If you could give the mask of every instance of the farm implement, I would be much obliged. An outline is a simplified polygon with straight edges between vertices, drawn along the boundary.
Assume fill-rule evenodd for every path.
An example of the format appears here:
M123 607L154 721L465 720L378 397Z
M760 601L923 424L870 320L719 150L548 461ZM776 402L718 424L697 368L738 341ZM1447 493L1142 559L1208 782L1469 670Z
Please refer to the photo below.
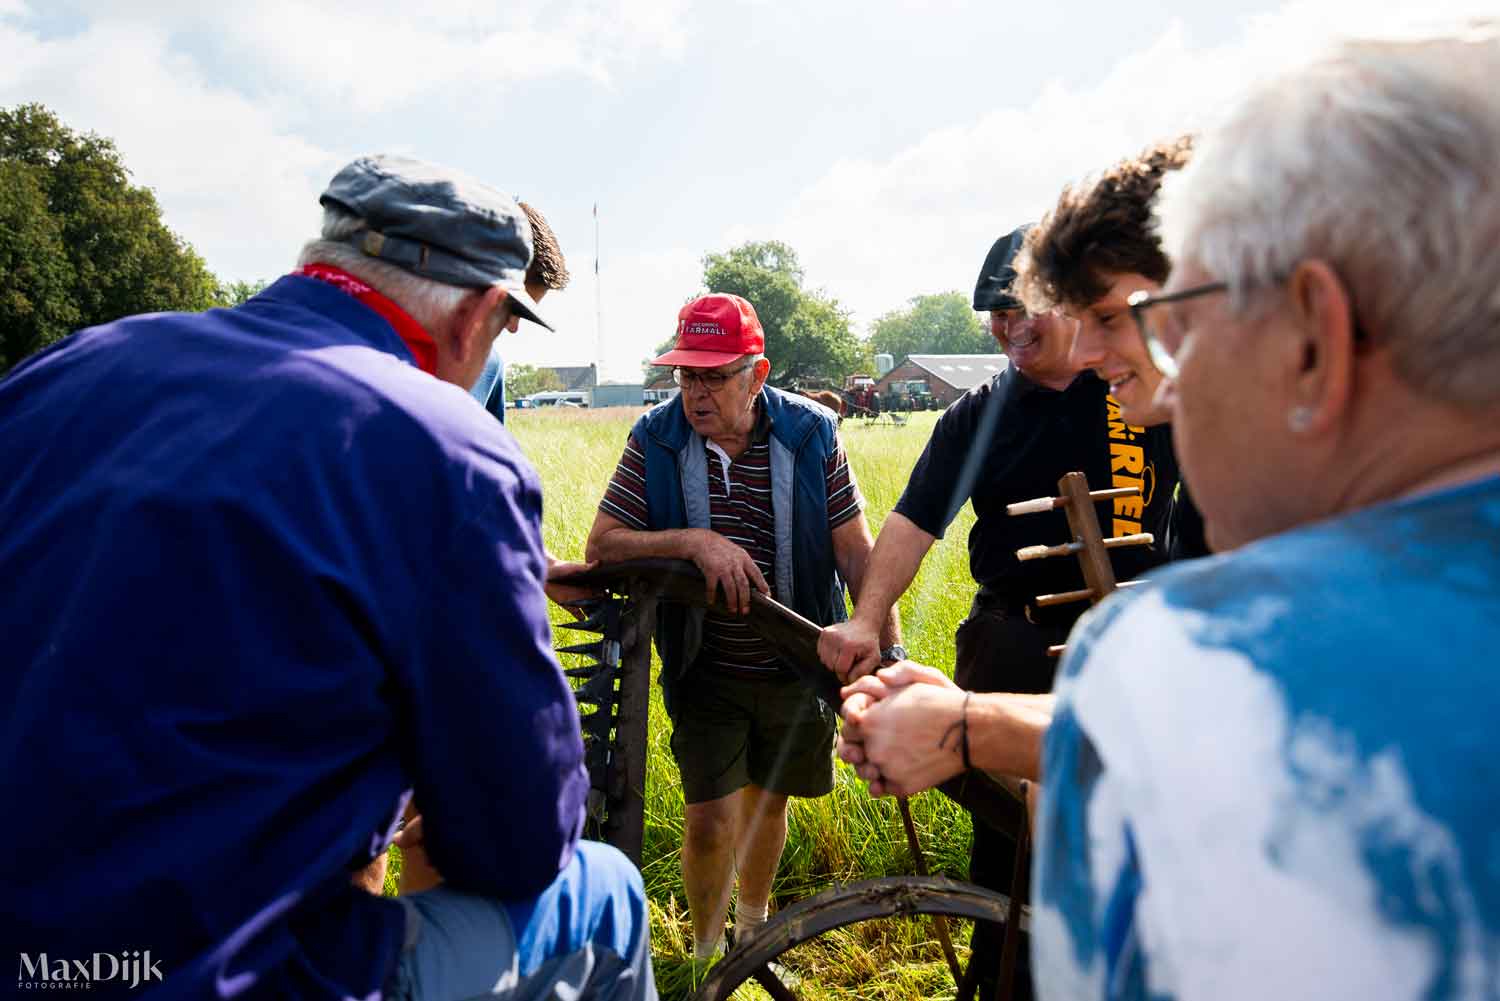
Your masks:
M845 925L900 916L930 915L960 1001L972 1000L977 986L975 964L964 965L953 947L947 921L952 917L1001 927L1000 999L1010 999L1027 916L1023 905L1029 868L1028 784L975 770L944 783L941 789L986 823L1014 837L1018 847L1010 895L927 873L917 832L904 799L898 801L916 874L841 884L785 908L711 970L695 997L696 1001L724 1001L742 984L754 980L776 1001L795 999L797 993L773 972L773 961L793 948ZM566 671L575 681L591 785L585 835L617 846L640 865L644 826L644 799L652 635L659 601L707 608L703 575L690 561L647 559L604 565L569 576L565 582L597 589L601 595L582 606L586 617L561 628L597 634L597 639L560 647L558 652L579 655L589 662ZM1039 606L1101 600L1117 587L1108 551L1153 542L1150 535L1104 538L1093 505L1132 492L1133 488L1090 492L1082 473L1070 473L1058 482L1058 495L1009 505L1011 516L1064 509L1072 538L1062 543L1027 547L1016 554L1022 560L1076 556L1086 585L1078 590L1036 597ZM767 596L752 591L748 622L819 697L835 708L841 704L839 680L816 656L820 627Z

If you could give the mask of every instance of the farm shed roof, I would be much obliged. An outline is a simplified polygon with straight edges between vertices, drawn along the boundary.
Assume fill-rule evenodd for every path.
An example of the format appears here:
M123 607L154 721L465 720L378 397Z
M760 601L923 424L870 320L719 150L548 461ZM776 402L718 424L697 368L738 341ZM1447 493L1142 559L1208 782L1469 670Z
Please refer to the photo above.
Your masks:
M1009 360L1004 354L936 355L922 355L912 354L906 359L954 388L966 391L979 385L1006 368Z

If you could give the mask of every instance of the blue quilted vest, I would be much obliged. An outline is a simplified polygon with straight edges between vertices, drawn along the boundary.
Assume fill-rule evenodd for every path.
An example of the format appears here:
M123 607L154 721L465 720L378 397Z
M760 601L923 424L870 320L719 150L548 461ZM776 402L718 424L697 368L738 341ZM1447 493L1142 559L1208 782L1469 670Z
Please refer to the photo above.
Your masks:
M828 523L826 462L836 449L836 420L830 411L806 398L765 387L758 398L771 420L770 454L775 535L775 579L771 582L775 599L816 623L825 625L846 620L843 580L838 575ZM710 528L705 441L688 425L680 395L646 412L632 431L645 456L649 529ZM693 661L700 649L703 610L663 601L658 611L656 645L663 664L661 679L669 705L672 684Z

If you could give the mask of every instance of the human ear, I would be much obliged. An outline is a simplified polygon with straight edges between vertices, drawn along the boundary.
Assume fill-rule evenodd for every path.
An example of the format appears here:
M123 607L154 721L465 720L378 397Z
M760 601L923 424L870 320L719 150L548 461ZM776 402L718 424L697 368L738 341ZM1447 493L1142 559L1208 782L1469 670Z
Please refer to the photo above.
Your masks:
M1295 351L1291 381L1291 407L1288 413L1288 425L1294 432L1314 432L1326 430L1338 422L1349 406L1355 372L1355 327L1351 296L1340 275L1324 260L1309 260L1299 265L1287 283Z
M488 319L503 302L507 294L503 288L493 286L482 291L476 291L463 299L455 313L452 331L453 351L456 361L461 365L465 364L479 352L489 352L490 344L485 334Z
M762 357L751 367L752 379L752 393L758 393L768 378L771 367L769 359Z

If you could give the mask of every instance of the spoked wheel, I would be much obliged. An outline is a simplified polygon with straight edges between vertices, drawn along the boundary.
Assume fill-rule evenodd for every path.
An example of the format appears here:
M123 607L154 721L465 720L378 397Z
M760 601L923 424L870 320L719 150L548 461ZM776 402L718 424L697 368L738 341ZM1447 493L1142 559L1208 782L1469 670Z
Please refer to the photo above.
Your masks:
M798 995L773 972L769 964L793 948L834 929L864 921L901 916L941 915L1004 926L1011 903L1007 896L970 884L939 877L898 876L862 881L837 887L796 903L767 923L749 942L739 945L714 967L694 997L694 1001L726 1001L737 988L754 979L777 1001L796 1001ZM957 986L959 1001L974 990L970 977L965 976Z

